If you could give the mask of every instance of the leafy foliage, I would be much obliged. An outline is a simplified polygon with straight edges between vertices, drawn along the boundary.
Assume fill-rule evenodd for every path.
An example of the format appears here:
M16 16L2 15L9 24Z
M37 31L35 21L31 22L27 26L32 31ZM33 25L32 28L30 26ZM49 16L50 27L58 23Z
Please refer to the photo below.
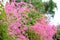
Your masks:
M56 33L53 37L54 40L57 40Z
M6 32L8 32L7 29L7 25L5 24L0 24L0 40L12 40L12 36L11 38L8 33Z
M58 35L60 35L60 30L57 30Z
M52 1L54 0L49 0L48 2L44 2L45 13L52 14L53 14L55 13L56 12L52 10L58 6L55 5L57 4Z
M29 26L34 25L34 23L38 20L36 19L41 17L40 13L34 12L34 11L28 14L28 16L29 17L28 20L30 20L25 24L27 25L31 25ZM32 19L31 21L29 18L33 18Z
M7 32L9 32L7 30L8 26L7 25L5 22L6 22L6 14L2 4L0 4L0 40L13 40L11 38Z
M4 5L0 4L0 20L3 20L1 19L6 18L6 14L4 8L3 10L3 6Z
M39 10L40 13L44 13L53 14L56 12L52 10L58 6L55 5L57 4L52 1L54 0L50 0L47 2L42 2L42 0L37 0L39 1L35 0L28 0L30 1L26 0L22 0L25 2L33 4L35 6L35 10L36 8L38 12ZM18 1L22 1L20 0L15 0Z
M27 32L29 40L40 40L40 38L39 34L38 34L33 31L29 29L25 32Z

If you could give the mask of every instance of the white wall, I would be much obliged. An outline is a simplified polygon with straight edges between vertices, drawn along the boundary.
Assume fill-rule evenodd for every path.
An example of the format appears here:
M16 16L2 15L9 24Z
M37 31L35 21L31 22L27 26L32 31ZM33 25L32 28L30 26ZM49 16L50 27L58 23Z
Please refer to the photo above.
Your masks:
M59 25L60 23L60 0L54 0L52 1L56 2L57 6L58 9L55 9L55 15L53 20L52 18L52 24L57 25Z
M52 0L57 4L57 8L59 9L53 9L55 10L55 14L53 19L52 17L50 24L55 25L60 25L60 0ZM45 1L50 1L48 0L42 0Z
M7 4L5 3L10 1L8 0L3 0L2 5L3 3L4 6ZM2 0L0 0L1 2Z

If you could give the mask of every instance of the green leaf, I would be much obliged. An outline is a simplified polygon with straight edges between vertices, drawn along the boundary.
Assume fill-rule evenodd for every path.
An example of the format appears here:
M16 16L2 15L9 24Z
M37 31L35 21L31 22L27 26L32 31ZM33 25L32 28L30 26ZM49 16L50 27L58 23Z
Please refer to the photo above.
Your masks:
M28 38L31 40L40 40L40 38L39 34L36 33L32 30L29 29L25 32L28 34Z

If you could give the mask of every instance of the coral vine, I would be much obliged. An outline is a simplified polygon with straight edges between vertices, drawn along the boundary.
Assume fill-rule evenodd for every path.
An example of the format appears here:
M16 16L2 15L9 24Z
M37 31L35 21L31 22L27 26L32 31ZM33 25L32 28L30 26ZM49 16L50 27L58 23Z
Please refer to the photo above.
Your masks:
M8 23L7 21L8 27L8 33L12 36L16 36L12 38L14 39L12 40L18 40L18 39L23 40L27 40L27 36L26 38L27 35L24 34L26 34L25 31L29 28L25 25L23 24L27 21L24 17L23 19L23 16L28 17L27 15L30 11L29 6L32 8L32 4L30 4L28 7L28 4L24 2L18 2L20 3L12 2L11 4L7 4L4 9L5 9L7 17L7 19ZM16 37L17 35L17 38Z
M53 36L56 32L56 28L55 27L48 24L44 18L40 18L38 22L37 21L33 27L32 25L30 29L32 30L40 35L40 40L53 40Z
M6 16L7 16L8 32L9 35L12 36L12 40L30 40L30 39L33 40L33 38L32 39L31 38L29 39L29 37L31 37L33 35L34 38L34 35L37 36L34 33L39 34L38 38L40 37L40 40L53 40L53 38L52 38L53 36L56 33L56 31L54 27L48 24L48 22L44 18L40 18L40 13L36 11L35 11L34 6L32 4L28 4L26 2L19 2L17 3L17 2L11 2L11 3L7 3L7 5L4 7L4 9L6 13ZM30 32L33 33L31 36L30 35L28 35L29 33L26 33L26 30L28 30ZM34 31L34 32L31 32L31 30ZM30 25L30 24L34 24L34 25ZM35 21L36 23L34 23ZM29 27L27 25L29 25ZM35 13L33 14L33 13ZM26 25L27 24L27 25ZM28 29L29 29L29 30ZM34 34L34 35L33 34ZM36 39L37 40L37 39ZM39 40L39 39L38 40Z

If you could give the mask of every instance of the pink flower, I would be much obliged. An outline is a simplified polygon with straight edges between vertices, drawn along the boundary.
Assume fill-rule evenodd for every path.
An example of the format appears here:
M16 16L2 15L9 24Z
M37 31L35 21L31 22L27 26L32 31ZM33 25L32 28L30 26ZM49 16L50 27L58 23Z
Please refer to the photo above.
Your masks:
M16 40L20 40L20 38L16 38L18 39L14 39Z
M24 26L23 30L27 30L29 28L26 26Z
M25 37L26 36L20 35L19 38L24 39Z
M31 26L30 29L34 31L34 32L39 34L40 36L40 40L53 40L52 36L53 38L53 36L56 32L55 28L56 30L56 28L53 27L53 26L46 23L44 19L40 19L40 22L36 22L35 25ZM46 38L45 39L45 37L46 37Z

